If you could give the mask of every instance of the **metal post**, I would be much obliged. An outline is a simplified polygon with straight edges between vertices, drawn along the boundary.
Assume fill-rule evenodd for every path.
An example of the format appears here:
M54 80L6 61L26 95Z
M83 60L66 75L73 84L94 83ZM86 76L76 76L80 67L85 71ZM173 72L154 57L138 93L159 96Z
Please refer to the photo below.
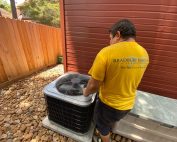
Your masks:
M15 3L15 0L10 0L11 5L12 17L15 19L17 19L17 15Z

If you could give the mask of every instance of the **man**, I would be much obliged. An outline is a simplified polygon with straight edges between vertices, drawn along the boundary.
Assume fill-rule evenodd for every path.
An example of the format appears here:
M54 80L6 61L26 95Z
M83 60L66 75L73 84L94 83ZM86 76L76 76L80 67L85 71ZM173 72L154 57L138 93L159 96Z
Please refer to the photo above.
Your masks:
M111 129L114 123L115 122L121 119L132 109L134 104L136 91L139 84L142 78L147 66L149 62L148 54L144 48L138 44L135 40L136 34L136 30L132 22L126 19L124 19L114 24L110 30L110 46L104 48L98 53L90 70L89 73L91 76L86 88L83 89L84 96L89 96L87 95L97 92L99 89L99 98L96 104L94 112L94 120L96 124L96 127L100 134L101 138L103 142L110 142L110 135Z

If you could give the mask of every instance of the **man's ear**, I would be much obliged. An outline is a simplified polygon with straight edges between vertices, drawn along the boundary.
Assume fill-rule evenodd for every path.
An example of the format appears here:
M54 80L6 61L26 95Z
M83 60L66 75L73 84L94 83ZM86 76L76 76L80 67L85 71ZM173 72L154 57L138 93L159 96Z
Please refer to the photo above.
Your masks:
M120 31L117 31L117 35L116 33L115 38L116 42L119 42L120 38L121 38Z
M119 40L121 38L120 31L119 32L118 30L116 35Z

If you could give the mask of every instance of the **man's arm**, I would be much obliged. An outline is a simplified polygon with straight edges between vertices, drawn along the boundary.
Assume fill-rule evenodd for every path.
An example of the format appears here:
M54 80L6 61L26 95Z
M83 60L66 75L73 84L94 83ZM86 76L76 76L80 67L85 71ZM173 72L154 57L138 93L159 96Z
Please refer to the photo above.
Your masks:
M87 87L83 89L83 95L86 96L87 96L94 93L98 91L100 86L101 81L95 79L91 77L89 81L88 82Z

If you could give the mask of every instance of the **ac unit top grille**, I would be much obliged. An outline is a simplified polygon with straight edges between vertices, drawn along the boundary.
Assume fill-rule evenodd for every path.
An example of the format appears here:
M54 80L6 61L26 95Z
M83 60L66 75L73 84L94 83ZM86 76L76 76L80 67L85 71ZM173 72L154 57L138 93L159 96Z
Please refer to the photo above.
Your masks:
M70 96L76 96L83 95L82 89L87 85L89 79L88 76L86 76L79 74L69 74L65 76L56 83L56 87L59 92Z

